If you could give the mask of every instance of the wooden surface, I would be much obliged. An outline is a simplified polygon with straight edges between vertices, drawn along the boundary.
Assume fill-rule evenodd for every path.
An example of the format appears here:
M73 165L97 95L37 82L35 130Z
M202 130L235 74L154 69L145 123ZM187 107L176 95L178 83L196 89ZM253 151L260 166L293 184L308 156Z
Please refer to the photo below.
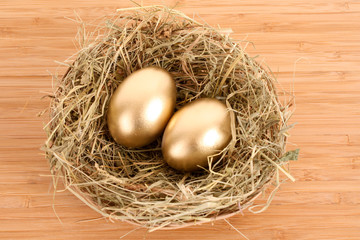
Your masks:
M246 39L255 43L256 49L250 46L246 49L251 55L260 54L260 60L264 60L276 74L280 83L287 89L294 83L296 98L296 111L292 120L299 123L291 132L289 149L301 148L300 160L292 164L291 173L298 180L294 183L288 182L282 186L268 210L258 216L245 211L245 216L238 215L229 219L230 223L250 239L360 239L360 38L360 1L330 0L266 1L262 0L248 1L226 0L181 0L176 8L192 16L196 14L213 26L217 24L224 28L233 28L235 39ZM105 220L83 221L99 218L96 213L67 191L57 193L54 203L47 162L39 148L46 138L42 128L44 121L35 115L48 105L48 101L39 98L51 89L51 78L47 71L55 72L57 65L53 60L62 61L75 52L73 41L77 25L63 17L74 18L74 10L86 21L112 12L117 8L133 6L130 1L89 1L1 0L0 8L0 239L117 239L128 233L123 239L245 239L224 220L179 230L148 233L143 229L137 229L126 223L111 223ZM144 1L145 5L163 3L173 7L176 1ZM53 206L62 222L57 219Z

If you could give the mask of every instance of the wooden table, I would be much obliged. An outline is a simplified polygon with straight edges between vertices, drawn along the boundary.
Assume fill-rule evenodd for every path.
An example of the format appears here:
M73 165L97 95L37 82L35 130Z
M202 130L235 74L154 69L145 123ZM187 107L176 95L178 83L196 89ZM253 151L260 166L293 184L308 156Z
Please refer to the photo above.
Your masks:
M291 132L289 149L301 148L300 160L292 164L291 173L298 181L284 184L266 212L256 215L246 212L244 216L238 215L227 220L250 239L360 239L360 11L360 1L332 0L265 1L209 0L181 0L176 8L203 20L214 26L218 24L224 28L230 28L234 31L233 38L254 41L256 49L250 46L246 49L251 55L260 54L260 60L264 60L276 74L280 83L288 90L294 84L296 97L296 111L291 121L299 123ZM100 216L67 191L58 192L54 201L48 164L39 148L46 138L42 128L45 122L35 115L48 106L48 100L41 100L41 96L51 91L52 81L48 71L54 73L58 64L53 61L63 61L77 50L72 41L77 30L75 23L63 17L74 18L74 9L85 21L113 12L118 8L134 6L130 1L108 0L47 1L43 0L1 0L0 5L0 217L0 238L11 239L120 239L167 239L245 239L223 220L185 229L147 233L145 229L137 229L126 223L111 223L103 219L95 220ZM144 5L164 3L172 7L177 1L144 1Z

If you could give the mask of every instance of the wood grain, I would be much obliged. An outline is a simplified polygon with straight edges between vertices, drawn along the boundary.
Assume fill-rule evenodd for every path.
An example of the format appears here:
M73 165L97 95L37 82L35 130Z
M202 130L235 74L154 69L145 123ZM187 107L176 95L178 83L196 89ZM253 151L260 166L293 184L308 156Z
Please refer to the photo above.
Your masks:
M232 29L234 38L254 42L256 49L248 44L247 51L252 55L261 55L258 59L270 66L284 89L295 88L296 100L296 111L291 121L299 123L291 132L289 149L301 148L300 161L292 163L291 172L297 181L283 185L268 210L258 216L245 211L245 216L238 215L229 219L230 223L250 239L360 239L360 33L360 2L341 0L305 0L291 1L273 0L267 1L205 0L201 1L189 0L150 1L144 0L144 5L155 4L177 5L177 9L215 26ZM48 164L39 148L46 138L42 128L45 122L35 115L48 106L48 101L40 98L47 92L51 91L52 81L48 71L55 72L57 65L54 61L62 61L76 51L73 41L77 29L75 24L64 17L74 18L74 10L86 21L111 13L118 8L133 6L130 1L104 0L49 1L2 0L0 4L0 186L0 239L118 239L126 234L125 239L244 239L224 220L179 230L148 233L143 229L136 229L127 223L112 223L103 219L66 190L58 192L54 201ZM61 221L56 217L53 207Z

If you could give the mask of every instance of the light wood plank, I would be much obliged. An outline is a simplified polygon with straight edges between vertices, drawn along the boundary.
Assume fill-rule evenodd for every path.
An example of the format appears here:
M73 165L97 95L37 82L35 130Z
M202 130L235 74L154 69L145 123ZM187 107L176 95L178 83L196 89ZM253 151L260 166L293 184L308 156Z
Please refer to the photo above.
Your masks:
M240 214L229 219L230 223L251 239L360 239L360 49L360 2L353 0L304 0L294 1L272 0L237 1L233 0L216 1L212 0L143 0L144 4L166 4L173 7L178 2L177 8L201 21L233 30L233 38L244 41L240 43L251 56L260 55L257 59L270 67L284 90L293 91L296 96L296 110L291 121L299 123L290 132L288 149L301 148L300 160L291 164L290 172L298 180L294 183L287 182L280 188L271 205L263 214L254 215L245 210L245 217ZM42 130L47 118L39 118L35 115L48 106L48 100L39 99L47 92L51 92L52 82L49 73L54 73L58 66L54 61L63 61L77 51L73 41L77 28L76 24L66 18L74 18L74 10L87 22L112 13L118 8L133 6L130 1L107 0L103 1L87 0L64 1L30 0L2 0L0 4L0 194L0 239L117 239L128 233L123 239L181 239L243 239L225 220L178 230L147 233L143 228L129 233L134 227L126 223L111 223L103 219L93 220L100 216L67 191L58 192L54 201L48 164L39 149L46 137ZM266 199L259 197L257 204L265 203ZM61 224L54 213L53 206L61 220ZM247 41L255 43L255 48L250 44L246 45Z

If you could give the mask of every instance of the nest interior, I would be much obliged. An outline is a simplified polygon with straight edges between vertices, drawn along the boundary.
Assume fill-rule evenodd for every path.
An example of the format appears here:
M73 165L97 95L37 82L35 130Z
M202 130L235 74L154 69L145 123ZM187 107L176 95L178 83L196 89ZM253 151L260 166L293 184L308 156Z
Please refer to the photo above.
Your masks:
M92 32L86 33L83 27L79 32L77 38L80 44L80 49L73 61L68 64L68 70L64 76L59 79L50 104L50 120L45 129L49 137L44 147L56 184L58 179L62 179L66 187L88 205L106 217L127 221L152 229L178 227L209 221L236 213L251 205L255 197L264 190L269 183L280 184L279 171L289 175L282 165L287 163L284 157L291 103L280 103L275 86L276 82L273 76L245 52L241 46L219 31L205 24L199 23L180 12L164 7L153 6L146 8L136 8L129 10L121 10L101 22L105 24L96 25ZM134 149L129 149L115 143L109 134L106 123L106 114L109 100L113 92L126 76L136 70L147 66L158 66L170 72L174 78L177 88L176 110L196 99L204 97L214 97L225 103L231 113L232 141L220 154L222 159L214 164L209 156L210 168L197 172L183 174L171 168L163 161L161 151L161 138L146 147Z

